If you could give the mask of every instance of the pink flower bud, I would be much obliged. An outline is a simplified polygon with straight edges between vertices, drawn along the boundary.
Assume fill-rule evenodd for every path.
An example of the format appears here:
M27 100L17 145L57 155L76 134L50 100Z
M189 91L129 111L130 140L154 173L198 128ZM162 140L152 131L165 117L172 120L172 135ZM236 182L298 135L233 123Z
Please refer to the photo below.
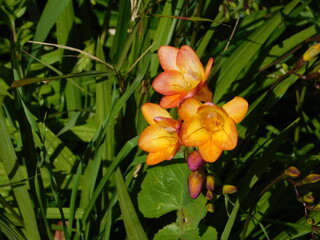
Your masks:
M193 151L193 152L189 154L187 161L188 166L191 171L195 171L199 169L206 163L203 159L199 151Z
M188 187L190 196L194 199L198 197L202 190L202 189L204 182L204 175L199 171L194 171L196 172L191 172L191 173L188 178Z

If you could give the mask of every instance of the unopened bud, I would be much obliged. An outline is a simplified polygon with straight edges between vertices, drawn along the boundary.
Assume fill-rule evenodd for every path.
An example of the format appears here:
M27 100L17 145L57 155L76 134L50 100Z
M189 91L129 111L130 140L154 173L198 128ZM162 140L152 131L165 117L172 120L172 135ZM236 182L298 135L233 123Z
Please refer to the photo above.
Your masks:
M297 200L302 203L304 202L303 198L304 197L300 196L296 198L298 199Z
M314 219L310 217L309 216L306 220L307 224L312 225L314 225Z
M318 43L312 46L304 53L303 58L302 56L303 61L307 61L306 62L311 60L317 56L320 52L320 43Z
M188 178L188 187L190 196L194 199L198 197L202 190L202 189L204 182L204 178L203 174L199 171L195 171L190 174Z
M206 186L207 190L212 192L214 190L215 182L215 177L212 175L207 175L206 180Z
M320 175L318 174L309 174L309 175L305 177L302 181L303 184L308 184L315 183L319 181L320 181Z
M320 210L320 205L318 202L317 206L316 204L312 210L315 211L319 212Z
M309 204L314 202L315 200L315 198L312 192L309 193L303 196L303 202L308 203L309 203Z
M208 190L206 194L206 197L208 200L212 200L213 198L213 192Z
M193 151L193 152L189 154L187 161L188 166L191 171L195 171L201 168L206 163L202 157L199 151Z
M287 175L289 177L296 178L300 176L300 172L296 167L292 166L288 168L285 170L285 175Z
M237 187L236 187L232 185L223 185L222 190L222 194L231 194L236 192L237 191Z
M207 203L209 204L206 204L207 211L213 213L215 210L215 208L213 204L211 203Z

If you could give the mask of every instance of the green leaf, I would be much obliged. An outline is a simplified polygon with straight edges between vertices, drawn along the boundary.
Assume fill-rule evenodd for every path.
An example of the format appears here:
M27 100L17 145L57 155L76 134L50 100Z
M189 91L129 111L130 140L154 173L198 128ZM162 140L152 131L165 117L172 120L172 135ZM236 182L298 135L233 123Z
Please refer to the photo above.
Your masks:
M51 29L57 20L60 15L67 6L69 4L70 0L49 0L46 5L41 15L36 31L34 38L35 41L44 41L48 35ZM34 57L37 53L39 49L37 45L36 44L33 48L32 54ZM33 58L30 58L30 63L32 59Z
M191 198L188 191L187 180L190 171L186 164L172 164L174 165L159 166L149 169L141 187L142 189L138 196L138 202L140 211L144 214L145 217L156 218L172 211L178 211L178 221L180 216L185 220L183 221L187 226L187 228L195 228L199 223L202 218L206 215L207 211L205 206L206 200L202 194L196 199Z
M119 200L120 208L122 213L123 219L125 225L127 236L129 240L147 240L147 238L138 218L137 214L131 200L124 181L123 177L119 168L118 168L115 174L116 186Z
M215 91L214 96L214 102L218 102L225 93L227 93L232 83L236 80L238 76L241 72L247 65L251 61L254 56L263 45L268 38L281 22L282 20L282 14L289 14L300 1L298 0L294 0L287 5L283 10L276 13L272 17L256 30L249 36L247 41L244 41L228 59L221 67L220 72Z
M5 123L4 118L2 111L0 111L0 157L1 161L2 161L9 179L14 182L18 182L24 180L24 177L21 168L19 168L19 163L14 148L10 139L10 136ZM25 184L14 187L13 192L16 200L19 207L19 210L22 216L26 233L28 239L40 239L38 228L34 212L32 200L29 195L27 188Z
M154 236L153 240L164 240L162 239L170 240L175 240L179 239L188 240L214 240L218 239L217 235L217 231L213 228L212 227L208 227L206 231L203 235L204 236L199 236L199 232L197 230L191 229L185 231L181 231L176 223L172 223L172 224L166 226L162 229Z

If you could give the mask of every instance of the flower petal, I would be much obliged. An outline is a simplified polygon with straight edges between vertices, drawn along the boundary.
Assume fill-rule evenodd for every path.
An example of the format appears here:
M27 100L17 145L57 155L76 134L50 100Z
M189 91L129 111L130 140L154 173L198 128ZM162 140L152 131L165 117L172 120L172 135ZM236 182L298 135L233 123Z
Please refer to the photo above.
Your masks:
M146 162L149 165L154 165L159 163L165 160L165 152L161 151L160 152L150 153L147 155Z
M153 86L154 90L163 95L171 95L178 94L181 92L188 91L190 90L185 80L184 81L184 77L180 72L172 70L168 70L159 74L153 81L152 84L152 88Z
M212 68L214 61L213 57L212 59L211 57L208 61L208 62L205 68L205 76L204 80L205 82L208 78L210 74L210 72Z
M222 107L233 120L237 123L241 122L245 116L248 110L248 103L244 98L240 97L237 96L230 101L223 105Z
M184 120L188 118L193 117L197 115L197 111L200 106L202 105L201 102L194 98L187 98L187 99L183 101L180 105L178 109L178 114L180 117L180 118Z
M176 145L179 140L178 136L177 135L176 130L170 127L167 128L159 125L151 125L144 129L144 130L141 134L138 141L138 146L143 150L149 152L154 152L163 151L167 149L169 147Z
M160 105L161 107L166 109L171 108L177 107L180 101L180 94L174 94L176 95L171 95L162 97L161 102L160 100Z
M171 46L161 46L158 50L158 56L160 63L161 67L165 70L174 70L179 71L179 70L176 64L176 60L179 49Z
M152 103L145 103L142 107L142 112L144 117L149 124L152 125L156 124L156 121L155 123L154 118L159 117L172 118L168 111L162 108L160 105Z
M215 145L223 150L231 150L236 146L238 137L237 131L234 120L228 116L224 109L210 103L206 103L199 107L197 114L203 125L210 133L212 135L212 139Z
M206 82L201 86L201 88L193 97L198 100L200 101L207 102L211 102L212 100L212 93L208 86Z
M198 147L200 153L203 158L206 162L215 162L220 156L222 152L222 149L216 146L213 142L211 138L207 142L207 143Z
M165 160L171 160L177 152L179 149L180 144L176 144L176 145L170 147L162 151L158 152L151 152L147 155L146 162L149 165L154 165L161 162Z
M171 127L175 130L177 129L175 128L179 128L179 122L176 120L171 118L159 117L155 117L154 120L157 124L162 125L163 125Z
M189 118L182 124L181 131L181 139L183 144L187 146L199 146L204 144L208 141L209 137L209 135L208 131L204 128L202 124L198 118Z
M177 56L177 65L181 72L186 73L192 77L195 81L201 81L205 78L203 66L197 55L192 48L186 45L183 45L179 50Z
M222 149L223 150L231 150L235 148L237 144L238 139L238 135L236 127L234 122L231 118L227 117L226 117L223 124L222 128L218 131L213 132L212 135L212 140L216 146Z

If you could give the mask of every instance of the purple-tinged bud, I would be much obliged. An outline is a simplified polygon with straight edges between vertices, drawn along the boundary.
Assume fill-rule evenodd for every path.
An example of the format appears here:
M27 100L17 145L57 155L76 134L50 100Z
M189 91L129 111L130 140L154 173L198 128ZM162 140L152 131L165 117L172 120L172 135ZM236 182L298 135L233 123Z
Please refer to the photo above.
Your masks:
M237 187L236 187L232 185L223 185L222 190L222 194L231 194L236 192L237 191Z
M309 175L305 177L302 181L303 184L308 184L315 183L320 181L320 175L318 174L309 174Z
M303 196L303 201L304 203L308 203L309 204L314 202L315 200L315 198L312 192L309 192L309 193Z
M188 166L191 171L195 171L201 168L206 163L202 157L199 151L193 151L193 152L189 154L187 161Z
M300 171L296 168L297 167L291 166L285 170L285 175L289 177L296 178L300 176Z
M209 190L208 190L206 194L206 198L209 200L212 200L213 198L213 192Z
M206 205L207 211L213 213L215 210L215 208L213 204L211 203L207 203Z
M193 173L192 171L188 178L188 187L189 193L191 197L191 198L196 199L199 195L201 193L204 182L204 175L199 171L194 171Z
M206 180L206 186L207 190L213 192L215 185L215 177L212 175L207 175Z

